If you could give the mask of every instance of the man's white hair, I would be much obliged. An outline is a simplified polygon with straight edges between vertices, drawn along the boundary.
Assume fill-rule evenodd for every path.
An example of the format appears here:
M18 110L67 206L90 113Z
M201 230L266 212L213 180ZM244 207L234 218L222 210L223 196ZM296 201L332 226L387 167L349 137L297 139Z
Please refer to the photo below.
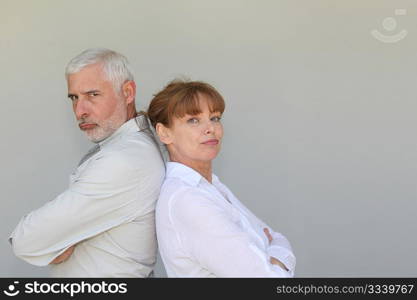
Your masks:
M65 75L68 80L68 75L80 72L83 68L93 64L100 63L102 64L103 70L108 80L112 82L115 92L120 93L123 83L129 80L134 80L133 74L127 58L121 54L105 48L91 48L84 51L72 59L68 64L65 71Z

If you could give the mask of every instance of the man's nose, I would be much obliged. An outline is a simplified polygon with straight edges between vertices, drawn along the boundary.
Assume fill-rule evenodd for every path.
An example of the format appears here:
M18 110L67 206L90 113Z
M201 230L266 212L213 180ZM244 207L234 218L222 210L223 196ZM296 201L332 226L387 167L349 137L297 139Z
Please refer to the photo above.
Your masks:
M74 105L74 112L77 119L77 120L87 117L89 114L89 110L88 105L85 100L81 99L77 99Z

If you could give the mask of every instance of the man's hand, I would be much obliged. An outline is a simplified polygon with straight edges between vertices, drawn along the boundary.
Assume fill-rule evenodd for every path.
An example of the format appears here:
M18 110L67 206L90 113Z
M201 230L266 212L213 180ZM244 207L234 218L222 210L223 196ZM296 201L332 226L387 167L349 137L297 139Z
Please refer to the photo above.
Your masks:
M284 270L289 271L283 263L277 259L273 257L270 257L270 260L271 264L277 265L284 269ZM274 239L267 228L264 228L264 232L266 235L269 241L269 244Z
M72 254L75 248L75 245L74 245L70 247L64 252L53 260L50 264L58 264L63 262L69 258Z

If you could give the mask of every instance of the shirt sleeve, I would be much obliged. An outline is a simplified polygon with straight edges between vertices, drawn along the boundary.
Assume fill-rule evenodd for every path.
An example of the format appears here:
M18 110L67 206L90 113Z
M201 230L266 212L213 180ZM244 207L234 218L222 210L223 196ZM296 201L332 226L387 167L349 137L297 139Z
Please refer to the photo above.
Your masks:
M170 215L171 221L179 234L181 243L183 244L184 249L192 258L197 260L202 266L219 277L290 277L290 273L279 267L270 263L270 257L265 251L257 247L250 239L247 233L240 228L229 216L223 208L215 204L209 199L209 195L190 189L184 191L178 192L171 198L170 207Z
M245 210L250 213L253 218L257 220L258 223L262 230L267 227L273 239L270 243L268 249L267 247L267 252L269 256L277 259L283 263L289 271L292 278L294 275L296 263L296 259L289 241L282 233L276 232L269 226L264 222L258 218L254 215L245 207Z
M276 232L269 226L250 211L244 204L240 202L226 186L222 184L223 188L229 192L233 197L234 201L238 202L239 206L249 215L256 221L262 232L264 228L267 228L272 236L273 239L267 248L267 252L269 256L277 259L283 263L289 271L292 278L294 275L296 263L296 259L289 241L283 234Z
M120 152L111 152L93 159L75 182L65 191L53 200L36 210L23 217L11 235L10 241L16 255L29 263L40 266L48 265L51 261L65 251L68 247L94 236L116 226L130 221L142 214L146 214L154 209L157 196L163 176L153 164L148 162L140 165L131 161L129 157ZM145 156L142 161L147 161Z
M277 232L275 232L270 229L270 232L273 238L268 248L267 252L270 256L275 258L281 261L287 268L292 277L294 275L295 267L296 263L296 259L289 242L284 235Z

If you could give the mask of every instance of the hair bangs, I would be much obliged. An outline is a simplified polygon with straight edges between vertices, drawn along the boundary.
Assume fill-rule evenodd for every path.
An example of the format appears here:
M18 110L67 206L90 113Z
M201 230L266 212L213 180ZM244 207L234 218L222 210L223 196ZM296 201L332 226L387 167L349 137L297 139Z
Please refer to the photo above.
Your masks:
M225 108L224 99L219 95L215 95L212 93L204 91L204 92L194 89L194 91L191 91L179 97L178 102L174 103L171 111L172 113L171 118L174 117L181 118L187 115L197 115L203 112L201 107L203 102L207 103L210 113L218 112L223 113Z
M155 127L157 123L161 123L165 126L170 127L175 118L181 118L187 115L195 116L202 113L202 103L206 102L211 113L219 112L223 114L225 107L225 103L223 98L217 90L209 84L201 81L188 81L177 79L171 82L162 90L155 95L150 104L147 113L152 125Z

